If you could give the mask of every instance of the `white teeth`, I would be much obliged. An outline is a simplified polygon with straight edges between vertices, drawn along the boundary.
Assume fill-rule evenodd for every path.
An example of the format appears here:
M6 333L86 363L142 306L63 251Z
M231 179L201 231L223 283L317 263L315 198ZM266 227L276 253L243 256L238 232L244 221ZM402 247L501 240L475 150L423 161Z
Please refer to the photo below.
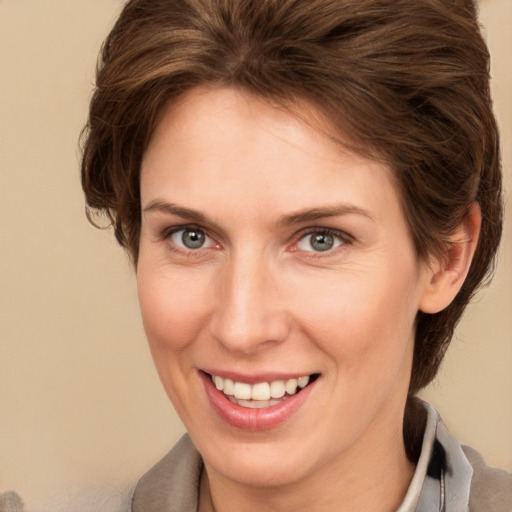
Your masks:
M251 385L246 383L239 382L235 382L234 385L234 394L235 398L239 399L243 399L247 400L251 399L252 392Z
M264 401L258 400L240 400L232 401L238 405L249 408L253 408L253 409L269 407L273 405L279 404L282 400L277 400L265 400Z
M299 377L297 381L300 388L304 388L309 382L309 376L305 376L303 377Z
M224 381L221 377L216 376L214 376L213 381L217 389L223 391Z
M284 381L280 380L276 381L273 381L270 385L270 393L271 397L276 399L278 398L282 398L285 394L286 392L285 385Z
M286 380L278 380L270 382L262 382L251 385L243 382L235 382L230 379L224 379L218 376L211 376L212 381L217 389L223 392L233 402L245 407L256 408L267 407L275 405L288 397L297 393L297 391L307 386L310 380L310 376L303 376Z
M286 381L285 388L287 393L291 395L295 394L297 389L297 379L288 379L290 380Z
M228 379L224 379L224 383L223 390L224 394L230 396L234 395L234 383L232 380Z
M270 385L266 382L261 383L253 384L251 396L252 400L265 401L269 400L271 396L270 391Z

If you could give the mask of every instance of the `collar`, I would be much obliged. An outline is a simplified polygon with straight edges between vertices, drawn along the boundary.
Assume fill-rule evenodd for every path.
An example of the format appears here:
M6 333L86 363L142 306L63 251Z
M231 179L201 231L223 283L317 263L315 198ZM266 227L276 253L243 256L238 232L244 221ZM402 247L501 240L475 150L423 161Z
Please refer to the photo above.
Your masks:
M469 510L469 500L470 488L473 470L459 443L447 430L439 414L432 406L423 402L428 414L420 457L408 491L402 503L397 512L465 512Z

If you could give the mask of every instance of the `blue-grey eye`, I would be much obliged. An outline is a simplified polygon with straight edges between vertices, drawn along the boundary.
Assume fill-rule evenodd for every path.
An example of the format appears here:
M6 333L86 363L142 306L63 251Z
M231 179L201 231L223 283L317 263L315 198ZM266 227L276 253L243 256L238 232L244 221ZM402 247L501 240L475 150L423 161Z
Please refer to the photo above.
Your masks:
M338 236L327 231L315 231L317 232L310 233L302 237L297 244L298 250L304 251L325 252L336 248L343 244L343 240Z
M197 228L186 228L177 231L172 234L171 237L172 242L178 246L190 250L194 250L202 248L209 245L211 241L207 235L201 229Z

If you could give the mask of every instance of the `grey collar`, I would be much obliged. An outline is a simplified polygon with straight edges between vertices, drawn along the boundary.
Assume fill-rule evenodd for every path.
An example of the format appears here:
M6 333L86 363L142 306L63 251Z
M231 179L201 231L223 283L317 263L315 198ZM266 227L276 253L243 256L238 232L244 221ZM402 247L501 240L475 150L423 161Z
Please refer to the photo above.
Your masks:
M421 453L415 472L407 493L397 512L467 512L469 508L469 500L470 488L473 470L458 441L449 433L436 410L427 403L422 403L428 413Z

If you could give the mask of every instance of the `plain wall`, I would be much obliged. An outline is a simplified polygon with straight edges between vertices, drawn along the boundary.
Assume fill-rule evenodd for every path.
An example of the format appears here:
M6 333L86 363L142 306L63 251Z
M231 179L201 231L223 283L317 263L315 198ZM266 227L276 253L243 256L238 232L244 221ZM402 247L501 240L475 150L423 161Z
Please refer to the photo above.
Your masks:
M79 180L77 139L86 116L98 50L122 3L114 0L0 0L0 473L0 492L13 488L25 499L28 512L81 512L90 511L115 512L129 509L129 493L136 479L175 442L183 430L158 381L143 334L136 299L134 279L125 254L117 247L110 232L96 230L86 222ZM463 441L481 450L490 462L512 470L512 220L509 212L496 280L468 310L437 381L423 394L441 411L447 424ZM509 53L512 46L512 1L488 0L482 4L481 18L493 56L494 97L502 133L507 190L511 191L512 133L512 72Z

